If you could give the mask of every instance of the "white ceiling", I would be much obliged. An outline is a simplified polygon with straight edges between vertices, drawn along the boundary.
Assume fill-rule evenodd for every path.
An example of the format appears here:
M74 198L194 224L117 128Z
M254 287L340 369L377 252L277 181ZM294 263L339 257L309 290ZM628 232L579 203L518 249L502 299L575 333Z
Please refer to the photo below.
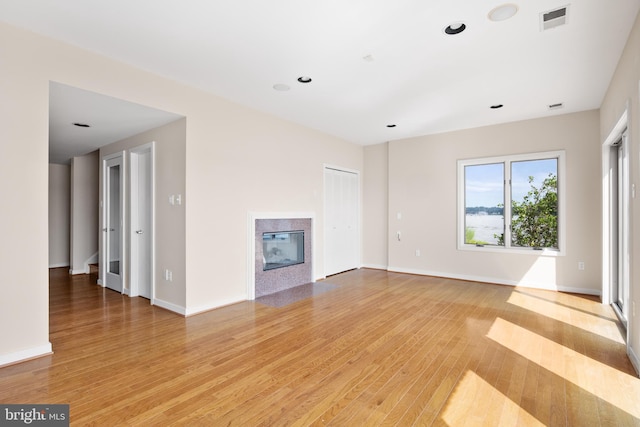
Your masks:
M640 0L576 0L569 5L568 24L542 33L539 13L567 5L566 0L514 0L520 9L512 19L495 23L486 18L490 10L504 2L491 0L189 0L177 1L161 0L0 0L0 20L79 46L292 121L364 145L422 135L599 108L640 6ZM465 22L467 30L451 37L442 30L453 22ZM314 80L306 85L296 81L299 76L309 76ZM272 89L275 84L289 85L290 90L283 92ZM563 109L549 111L548 104L563 103ZM489 109L493 104L505 104L502 109Z
M67 164L72 157L84 155L94 151L103 146L174 121L182 117L177 115L159 110L57 83L51 81L49 89L50 96L49 103L49 163ZM88 128L75 126L74 123L87 124Z

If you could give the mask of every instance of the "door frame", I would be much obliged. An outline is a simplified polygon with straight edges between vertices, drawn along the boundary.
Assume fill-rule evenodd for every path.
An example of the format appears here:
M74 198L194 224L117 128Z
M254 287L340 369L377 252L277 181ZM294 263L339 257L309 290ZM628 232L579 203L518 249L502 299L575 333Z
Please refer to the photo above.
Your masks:
M630 180L630 172L628 130L628 106L602 145L603 189L603 238L602 281L603 285L602 292L602 303L613 307L622 322L626 324L628 317L628 296L631 273L630 261L631 257L630 216L630 200L635 189ZM627 291L624 307L625 313L621 313L614 301L614 275L618 274L617 269L621 261L623 274L621 279L626 283L619 283L618 287L623 286ZM623 171L622 182L618 182L616 188L613 188L614 179L611 175L611 161L617 161L617 150L611 149L622 139L623 155L622 165ZM623 223L619 224L618 218L613 218L614 213L611 205L618 198L612 193L622 186L622 199L617 202L623 216ZM622 241L618 242L614 234L618 228L622 228ZM620 250L612 246L620 244ZM616 159L612 159L615 151ZM617 259L616 252L621 259ZM622 137L626 134L627 138Z
M108 214L107 210L109 205L107 202L108 195L108 168L107 163L116 159L120 159L120 220L121 224L120 231L120 259L119 272L121 293L124 293L126 288L126 276L125 274L127 262L125 239L126 235L125 232L127 227L126 214L127 210L126 199L126 158L124 150L115 153L103 156L101 164L102 188L101 187L102 196L100 201L102 212L102 218L101 231L102 237L100 263L101 263L99 283L102 287L107 287L108 261L108 253L107 249L108 241L106 234L108 225Z
M140 296L139 271L138 271L140 264L138 260L139 249L138 240L135 235L134 226L136 222L134 218L138 211L138 184L139 176L138 155L149 153L149 171L151 182L149 201L151 213L150 217L150 240L149 245L151 265L150 268L150 294L149 298L152 304L154 304L156 279L155 270L156 265L155 250L156 228L155 203L156 198L155 189L156 185L155 158L155 141L152 142L130 149L130 169L131 173L130 186L130 191L131 199L130 210L131 228L129 233L130 243L130 283L129 294L131 297Z

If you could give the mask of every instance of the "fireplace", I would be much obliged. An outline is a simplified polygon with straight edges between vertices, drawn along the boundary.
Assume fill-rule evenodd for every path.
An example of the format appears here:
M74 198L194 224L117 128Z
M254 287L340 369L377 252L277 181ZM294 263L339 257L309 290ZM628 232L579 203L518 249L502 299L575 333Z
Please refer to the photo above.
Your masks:
M250 214L250 231L252 238L250 246L253 250L248 282L248 298L252 299L313 282L313 267L312 263L313 255L313 216L309 214L299 216L295 214L264 214L264 218L257 214Z

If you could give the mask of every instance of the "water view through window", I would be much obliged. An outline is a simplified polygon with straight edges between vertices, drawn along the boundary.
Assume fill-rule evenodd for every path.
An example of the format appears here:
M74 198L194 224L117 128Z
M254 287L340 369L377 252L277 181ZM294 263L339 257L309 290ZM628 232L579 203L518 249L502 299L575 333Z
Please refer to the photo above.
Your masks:
M465 166L465 243L481 245L499 245L504 228L504 163L496 163L492 164L485 164Z
M510 161L482 164L469 164L464 166L464 243L479 246L491 245L498 246L505 246L505 232L510 238L507 244L511 247L549 248L558 249L558 158L544 158L540 159ZM505 204L508 208L505 212Z

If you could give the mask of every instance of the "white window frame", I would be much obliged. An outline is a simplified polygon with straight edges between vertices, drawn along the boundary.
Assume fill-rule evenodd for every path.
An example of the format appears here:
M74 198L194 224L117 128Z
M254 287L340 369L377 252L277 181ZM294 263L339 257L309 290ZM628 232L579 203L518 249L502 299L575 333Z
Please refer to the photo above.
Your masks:
M466 159L457 161L457 197L458 201L457 214L457 246L458 250L486 252L513 253L531 255L564 256L566 249L566 191L565 150L532 153L483 158ZM511 247L510 218L510 209L506 209L511 206L511 163L521 161L544 160L557 158L558 200L558 249L548 248L537 249L526 247ZM505 233L505 246L489 245L480 246L465 243L465 217L466 213L465 198L465 166L504 163L504 177Z

